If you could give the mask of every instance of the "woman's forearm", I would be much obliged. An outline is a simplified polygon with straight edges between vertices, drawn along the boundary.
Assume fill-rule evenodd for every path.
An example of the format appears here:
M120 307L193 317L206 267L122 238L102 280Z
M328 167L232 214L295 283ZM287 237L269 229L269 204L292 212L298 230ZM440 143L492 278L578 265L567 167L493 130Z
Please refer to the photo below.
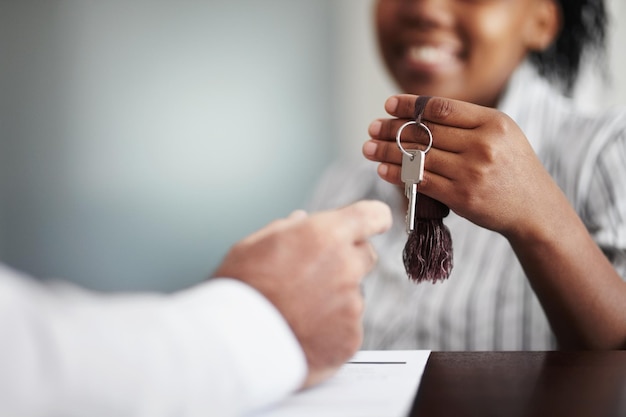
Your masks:
M565 210L559 210L550 223L546 223L543 235L508 238L520 261L530 282L540 301L556 336L560 349L626 349L626 284L588 233L582 222L570 206Z

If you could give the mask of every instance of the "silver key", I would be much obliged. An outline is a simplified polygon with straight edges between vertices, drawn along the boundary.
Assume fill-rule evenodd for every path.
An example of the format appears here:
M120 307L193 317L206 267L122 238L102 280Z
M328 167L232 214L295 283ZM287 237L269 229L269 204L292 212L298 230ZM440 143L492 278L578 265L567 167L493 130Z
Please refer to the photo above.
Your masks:
M406 228L408 233L414 230L415 224L415 213L417 201L417 188L419 183L423 180L424 168L425 152L420 150L406 150L411 156L404 154L401 167L401 179L405 185L405 194L409 201L406 219Z

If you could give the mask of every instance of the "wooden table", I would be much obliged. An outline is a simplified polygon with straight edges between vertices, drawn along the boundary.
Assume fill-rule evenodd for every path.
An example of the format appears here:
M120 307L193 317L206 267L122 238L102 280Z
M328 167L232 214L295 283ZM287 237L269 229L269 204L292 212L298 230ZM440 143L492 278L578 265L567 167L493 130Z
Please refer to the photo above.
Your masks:
M411 412L409 417L497 417L501 416L512 417L626 417L626 351L611 351L607 352L433 352L429 359Z

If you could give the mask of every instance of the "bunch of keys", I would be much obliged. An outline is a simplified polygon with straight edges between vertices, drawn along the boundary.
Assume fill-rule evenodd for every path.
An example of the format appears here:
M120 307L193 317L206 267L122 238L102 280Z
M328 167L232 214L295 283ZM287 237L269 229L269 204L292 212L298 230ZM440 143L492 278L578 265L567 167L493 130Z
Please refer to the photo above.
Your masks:
M401 169L401 179L405 186L405 194L408 200L408 206L406 218L406 228L408 234L415 229L415 214L418 196L417 190L419 183L423 180L425 155L431 149L433 140L431 131L425 124L414 121L408 121L400 127L397 133L396 138L397 145L403 154ZM413 124L415 124L425 129L429 137L429 144L426 149L422 150L417 149L405 150L401 144L401 134L404 128Z

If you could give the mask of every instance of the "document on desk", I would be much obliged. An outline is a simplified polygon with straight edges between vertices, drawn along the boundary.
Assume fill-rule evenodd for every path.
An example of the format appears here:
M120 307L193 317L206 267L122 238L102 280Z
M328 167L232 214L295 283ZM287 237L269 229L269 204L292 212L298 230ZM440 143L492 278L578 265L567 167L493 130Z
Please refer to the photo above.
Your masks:
M336 375L319 385L295 394L273 407L253 415L253 417L375 417L405 417L409 412L413 402L430 353L428 350L411 350L409 351L360 351L338 371Z

